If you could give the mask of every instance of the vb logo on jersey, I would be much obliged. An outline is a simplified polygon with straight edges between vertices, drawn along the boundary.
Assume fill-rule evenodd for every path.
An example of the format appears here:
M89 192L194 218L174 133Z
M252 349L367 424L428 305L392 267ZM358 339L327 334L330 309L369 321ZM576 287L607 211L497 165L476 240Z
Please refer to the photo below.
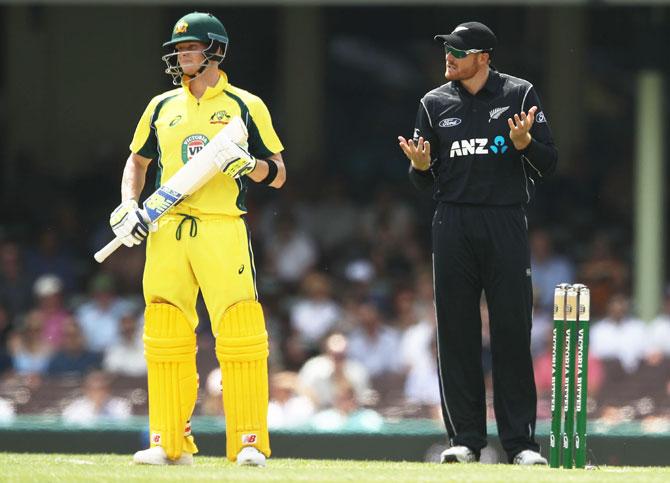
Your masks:
M209 140L205 135L199 134L195 134L188 137L183 141L182 146L182 159L183 163L187 163L189 161L198 153L202 150L209 141Z

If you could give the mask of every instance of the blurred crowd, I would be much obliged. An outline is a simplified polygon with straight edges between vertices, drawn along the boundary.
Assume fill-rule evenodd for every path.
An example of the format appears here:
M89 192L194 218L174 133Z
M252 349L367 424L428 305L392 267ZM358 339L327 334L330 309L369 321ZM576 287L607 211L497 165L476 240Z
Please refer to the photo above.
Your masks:
M342 182L332 182L314 197L299 197L294 190L250 198L249 221L258 271L257 282L270 336L270 396L269 421L272 428L310 427L316 429L378 429L385 418L424 417L441 420L440 398L435 353L435 324L429 232L432 202L398 194L407 187L379 186L366 202L348 193ZM145 367L142 344L143 306L141 283L144 254L142 248L121 249L101 266L90 262L90 253L112 233L103 223L84 242L67 239L79 230L74 216L44 226L32 242L7 235L0 241L0 420L35 412L61 415L66 421L88 423L99 417L122 419L132 414L146 414ZM606 232L596 230L577 248L561 244L561 232L532 222L530 235L535 302L532 347L535 363L539 419L549 419L553 290L558 282L586 283L592 292L592 319L589 364L589 409L591 417L609 424L640 419L650 431L670 431L670 291L666 295L663 311L650 323L636 319L630 298L629 260ZM222 415L221 384L206 307L199 301L198 358L201 385L196 414ZM483 295L481 306L485 373L492 398L487 302Z

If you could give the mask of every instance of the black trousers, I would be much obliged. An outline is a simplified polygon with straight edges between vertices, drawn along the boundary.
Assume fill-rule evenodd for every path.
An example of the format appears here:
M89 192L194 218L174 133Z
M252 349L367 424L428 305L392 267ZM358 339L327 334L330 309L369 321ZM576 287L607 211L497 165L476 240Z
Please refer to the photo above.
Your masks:
M488 303L491 342L494 406L500 440L510 460L520 451L527 449L539 451L535 438L536 409L537 399L530 347L532 308L532 291L529 250L525 212L521 206L478 206L439 203L433 221L433 261L438 332L438 363L444 421L452 444L469 446L478 455L486 443L486 411L484 377L482 366L482 324L480 314L480 298L483 290Z

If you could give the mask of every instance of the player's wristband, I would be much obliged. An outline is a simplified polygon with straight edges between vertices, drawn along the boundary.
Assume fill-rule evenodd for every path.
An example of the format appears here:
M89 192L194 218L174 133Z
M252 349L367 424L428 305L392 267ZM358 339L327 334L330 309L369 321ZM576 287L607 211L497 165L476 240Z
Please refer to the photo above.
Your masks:
M269 186L273 183L276 178L278 174L278 165L274 160L270 159L265 160L268 165L268 174L264 179L258 182Z

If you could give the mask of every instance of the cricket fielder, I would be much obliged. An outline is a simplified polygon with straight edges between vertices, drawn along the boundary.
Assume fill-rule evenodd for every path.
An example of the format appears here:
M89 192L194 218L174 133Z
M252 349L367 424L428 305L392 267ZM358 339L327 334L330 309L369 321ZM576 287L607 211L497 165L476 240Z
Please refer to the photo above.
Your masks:
M122 202L111 214L110 223L116 236L127 246L137 245L147 238L147 254L143 280L145 311L144 343L148 369L150 448L136 453L133 461L145 464L192 464L197 448L190 430L190 419L197 398L198 380L195 361L197 317L195 307L197 293L201 290L208 308L216 341L216 355L221 367L227 438L226 452L228 459L241 465L264 466L270 451L267 423L268 385L267 367L268 341L263 314L256 289L254 260L247 227L244 220L246 187L249 180L280 189L286 176L281 154L283 147L274 130L268 110L260 98L230 84L220 65L226 54L228 36L223 24L211 14L195 12L182 17L173 28L171 39L163 45L174 51L163 57L175 84L181 86L153 98L141 117L130 146L131 153L124 168L121 188ZM202 187L157 221L159 227L151 226L142 215L137 202L144 185L148 165L153 159L158 163L157 186L166 181L206 145L231 119L241 117L248 133L247 144L223 143L216 162L221 171Z
M419 103L413 138L398 137L399 145L410 162L410 179L418 189L431 189L437 205L432 224L432 254L437 324L437 353L443 417L451 444L440 456L443 463L476 463L487 441L485 380L482 363L482 327L480 300L484 292L488 306L492 359L493 399L499 438L510 463L525 465L548 465L535 438L537 398L530 346L533 295L527 227L526 208L533 196L535 181L553 174L558 160L558 151L536 90L530 82L495 70L490 63L499 42L492 30L479 21L458 24L451 33L435 36L443 43L446 83L428 92Z

